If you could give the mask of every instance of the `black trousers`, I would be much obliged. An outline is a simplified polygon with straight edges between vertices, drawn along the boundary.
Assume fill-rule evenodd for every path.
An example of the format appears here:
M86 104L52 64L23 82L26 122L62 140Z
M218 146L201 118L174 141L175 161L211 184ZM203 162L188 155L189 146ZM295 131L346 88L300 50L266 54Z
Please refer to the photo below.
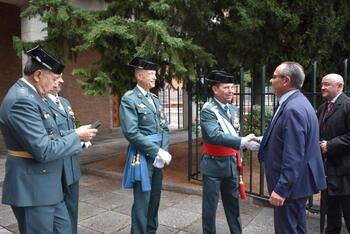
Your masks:
M348 232L350 233L350 195L336 196L332 196L328 195L327 200L327 223L326 234L338 234L341 232L342 222L342 215L343 215Z

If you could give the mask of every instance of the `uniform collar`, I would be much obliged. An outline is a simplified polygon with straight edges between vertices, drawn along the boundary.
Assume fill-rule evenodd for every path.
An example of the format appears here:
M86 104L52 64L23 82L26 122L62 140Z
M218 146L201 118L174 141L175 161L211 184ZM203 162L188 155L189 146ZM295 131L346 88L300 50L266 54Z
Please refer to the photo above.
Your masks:
M31 84L23 77L19 79L25 83L37 93L39 94L35 87Z
M221 109L225 109L225 106L227 106L228 108L229 104L230 103L224 104L214 97L214 100L223 108Z
M146 96L147 93L150 93L148 92L142 88L142 87L137 84L136 87L137 85L137 87L144 96Z
M58 97L51 94L48 94L48 98L50 98L55 104Z

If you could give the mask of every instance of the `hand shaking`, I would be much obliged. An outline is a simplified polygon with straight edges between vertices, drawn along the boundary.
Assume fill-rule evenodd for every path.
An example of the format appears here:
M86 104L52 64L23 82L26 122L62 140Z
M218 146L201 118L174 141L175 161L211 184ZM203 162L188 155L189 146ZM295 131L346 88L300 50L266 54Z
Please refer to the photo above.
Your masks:
M243 137L242 136L241 143L242 147L244 147L248 149L248 150L255 151L259 150L260 144L260 137L255 136L255 134L248 134L247 136Z

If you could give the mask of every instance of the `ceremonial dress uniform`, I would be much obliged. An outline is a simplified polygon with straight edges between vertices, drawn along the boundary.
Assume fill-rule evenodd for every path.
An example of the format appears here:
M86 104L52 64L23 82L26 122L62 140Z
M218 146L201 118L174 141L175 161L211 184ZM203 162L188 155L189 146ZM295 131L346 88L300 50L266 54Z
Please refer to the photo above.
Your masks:
M163 173L163 169L154 167L153 163L160 149L167 151L169 142L168 135L168 125L159 101L156 95L147 92L137 85L133 90L126 92L121 101L120 110L120 117L122 130L124 135L129 142L128 159L125 166L123 184L123 188L133 188L134 200L131 213L132 217L131 233L143 234L148 233L156 233L158 225L158 214L161 192ZM140 64L140 69L144 68ZM150 70L155 70L155 67Z
M239 122L237 108L231 104L233 92L233 77L225 72L213 70L206 78L209 90L213 97L209 101L204 104L200 114L203 145L203 156L200 165L200 170L203 175L203 190L202 213L202 225L204 234L212 234L216 233L216 211L220 192L230 232L233 234L242 233L239 205L240 188L241 190L241 198L245 199L245 193L243 185L243 180L240 187L240 176L242 167L240 155L241 155L241 148L243 144L243 138L238 136L239 128ZM244 142L247 142L245 137Z
M65 157L69 158L78 153L82 150L80 139L89 134L93 137L95 130L90 130L86 127L77 132L73 131L67 132L63 137L55 121L54 115L47 103L45 96L53 88L60 77L65 66L49 54L39 45L27 52L28 58L24 70L24 78L19 79L9 90L5 96L0 107L0 127L8 152L5 167L5 175L3 186L2 202L11 206L16 217L21 234L43 234L60 233L65 234L72 233L70 218L64 200L62 178Z
M71 155L63 159L63 177L64 195L64 199L70 218L72 226L73 233L77 233L78 208L79 198L79 180L81 175L80 170L80 165L77 154ZM60 132L60 136L64 136L74 131L75 127L75 117L70 102L66 99L62 97L58 96L49 95L47 101L51 110L52 110L53 116Z
M74 132L62 137L61 136L54 119L52 113L47 104L34 89L21 79L12 86L3 100L0 110L0 126L6 146L8 150L8 157L6 161L6 168L4 181L2 203L11 205L18 221L21 233L53 233L53 231L60 233L67 233L71 232L71 226L70 222L58 226L62 230L53 230L52 222L53 217L49 215L53 209L58 209L63 211L59 213L63 218L69 219L67 211L63 202L62 178L63 162L63 157L69 157L81 151L81 145L78 135ZM48 215L35 218L36 210L46 210ZM21 225L26 222L31 223L31 230L26 229L26 225ZM31 215L26 215L22 208L28 208Z
M204 152L202 160L200 164L200 170L203 175L203 209L202 213L203 219L203 233L215 233L215 224L216 212L220 191L226 216L231 233L242 233L239 205L239 176L237 170L236 155L235 151L230 151L230 149L240 150L241 138L239 137L224 133L213 110L217 110L219 114L230 123L237 122L237 109L233 104L228 104L231 117L227 115L221 106L216 100L213 99L204 105L201 114L201 126L204 145L224 146L222 147L215 147L215 154L208 154ZM221 151L225 155L219 155Z

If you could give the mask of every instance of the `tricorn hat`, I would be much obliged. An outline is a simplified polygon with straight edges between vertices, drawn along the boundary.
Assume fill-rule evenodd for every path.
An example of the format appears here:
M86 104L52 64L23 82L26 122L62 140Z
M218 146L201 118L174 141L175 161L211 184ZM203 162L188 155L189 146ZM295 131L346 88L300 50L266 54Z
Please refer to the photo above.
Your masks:
M234 83L235 81L234 76L231 75L224 71L217 70L213 70L207 75L206 80L208 83L212 85L220 83Z
M52 72L57 74L61 74L62 73L64 69L64 65L57 59L55 58L47 52L45 51L41 45L37 45L37 46L27 51L26 54L32 58L34 60L40 65L44 68L47 69Z
M147 70L156 70L158 69L158 65L157 64L140 57L134 57L128 64L128 66L133 67L138 69Z

